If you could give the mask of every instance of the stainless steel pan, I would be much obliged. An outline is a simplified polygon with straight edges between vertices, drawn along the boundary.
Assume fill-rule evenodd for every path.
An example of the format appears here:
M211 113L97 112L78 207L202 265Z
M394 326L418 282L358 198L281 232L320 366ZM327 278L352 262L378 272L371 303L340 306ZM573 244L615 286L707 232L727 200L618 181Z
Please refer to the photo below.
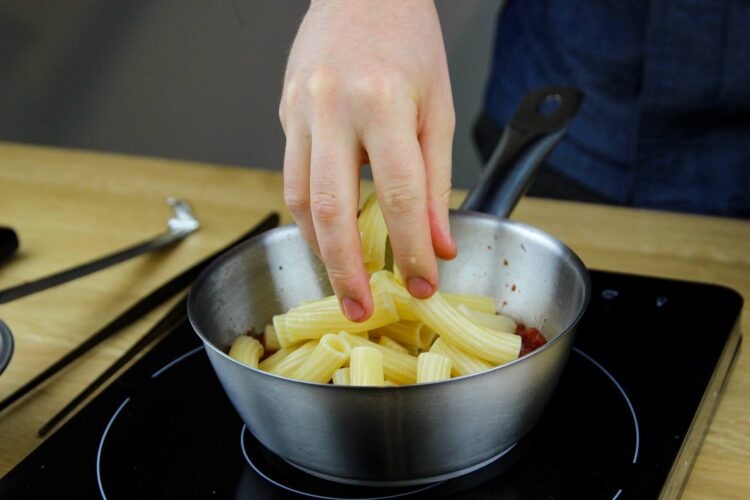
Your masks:
M278 377L237 363L225 354L233 339L249 330L261 331L271 318L306 300L332 294L324 267L308 247L295 225L274 229L238 247L216 260L192 287L188 307L190 321L203 342L211 362L223 386L248 428L265 446L295 466L327 479L358 484L399 485L426 483L467 473L505 453L535 424L553 392L572 345L575 328L589 301L590 285L588 273L578 257L555 238L532 227L505 219L528 185L534 172L564 133L583 96L575 90L551 87L530 93L522 102L481 180L461 208L451 214L451 228L459 250L456 260L440 263L441 289L455 292L478 293L494 297L503 312L543 331L549 343L527 356L487 372L437 383L397 387L346 387L302 382ZM556 103L558 108L545 114L539 110Z

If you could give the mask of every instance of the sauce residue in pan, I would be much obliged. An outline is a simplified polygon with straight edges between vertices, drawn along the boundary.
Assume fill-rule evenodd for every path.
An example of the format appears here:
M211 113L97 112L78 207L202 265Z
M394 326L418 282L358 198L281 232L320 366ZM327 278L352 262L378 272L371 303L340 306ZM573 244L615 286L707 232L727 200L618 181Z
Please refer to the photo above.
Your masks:
M535 350L545 344L546 340L542 333L537 328L527 327L523 323L518 323L515 333L522 337L522 344L520 356L523 356Z

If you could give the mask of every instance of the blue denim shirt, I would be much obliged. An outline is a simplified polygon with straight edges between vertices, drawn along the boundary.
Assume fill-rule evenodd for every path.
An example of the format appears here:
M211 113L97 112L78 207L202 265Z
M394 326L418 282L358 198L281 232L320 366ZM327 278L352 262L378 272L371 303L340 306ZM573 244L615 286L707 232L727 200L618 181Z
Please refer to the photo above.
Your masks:
M572 85L586 92L586 99L566 138L548 159L551 167L621 204L668 210L750 217L750 2L743 0L510 0L501 15L496 40L492 71L485 102L486 111L500 124L505 124L525 92L534 87L550 84Z

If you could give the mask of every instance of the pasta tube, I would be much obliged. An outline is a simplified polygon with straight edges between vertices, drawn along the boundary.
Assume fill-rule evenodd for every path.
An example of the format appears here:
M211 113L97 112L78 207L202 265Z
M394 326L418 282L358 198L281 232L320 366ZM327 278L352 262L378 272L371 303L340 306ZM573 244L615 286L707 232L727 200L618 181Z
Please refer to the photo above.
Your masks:
M274 326L271 324L266 325L264 330L263 341L264 347L266 352L275 351L279 350L281 347Z
M404 345L411 345L423 349L428 349L435 335L431 330L424 328L422 323L417 321L399 321L371 331L372 335L378 337L388 337Z
M369 340L369 336L368 332L364 331L366 332L359 332L351 333L351 335L356 336L362 338L366 340ZM345 367L349 367L349 362L350 364L351 356L350 358L346 360L343 366Z
M332 379L333 385L351 385L350 380L350 368L341 368L337 370L333 373Z
M343 330L354 333L370 330L398 321L399 317L393 301L388 293L373 289L374 310L372 316L366 320L358 323L350 321L344 316L340 309L337 297L331 296L291 309L286 315L285 325L288 338L292 342L308 339L320 338L327 332Z
M257 339L247 336L241 336L236 338L229 351L229 356L242 363L253 368L258 368L258 362L264 351L263 347Z
M259 364L259 368L274 374L287 377L291 376L305 361L315 348L318 342L316 341L309 341L307 343L289 348L283 348L267 358Z
M358 222L365 268L368 273L372 273L379 270L383 269L385 264L386 242L388 235L384 218L381 210L377 202L377 198L375 192L365 200L359 215Z
M398 386L399 384L396 383L390 380L385 379L383 386L388 387Z
M369 336L368 332L357 332L355 333L351 333L351 335L356 336L362 338L366 340L369 340ZM349 367L351 356L350 358L346 360L343 366L345 367Z
M418 318L410 306L410 301L411 297L409 293L402 284L398 282L392 272L388 271L379 271L372 274L370 281L373 292L377 289L385 291L389 294L395 305L400 319L405 320L417 320Z
M510 333L515 333L517 325L514 320L506 316L493 313L488 313L472 310L462 303L456 308L471 317L480 324L492 330Z
M416 365L417 359L413 356L408 355L394 351L370 341L351 335L346 332L342 332L338 335L343 336L352 348L360 346L366 346L373 347L379 350L382 356L382 361L385 378L401 385L406 384L412 384L416 382Z
M456 377L477 373L488 370L493 367L490 363L466 353L459 348L448 343L443 338L438 338L433 344L429 352L440 354L451 359L451 374Z
M483 312L489 314L495 314L496 310L495 302L493 298L487 296L474 294L462 294L446 292L442 292L442 294L448 303L454 306L464 305L473 311Z
M331 380L333 374L336 370L340 369L350 354L350 346L344 339L337 335L333 334L326 334L320 340L308 358L299 367L291 377L301 380L320 383L326 383Z
M272 320L275 333L279 343L280 347L284 348L289 346L293 344L288 335L286 324L286 314L279 315L273 316Z
M417 314L427 327L434 331L450 343L461 348L468 353L497 365L505 363L518 358L521 346L521 336L491 330L479 324L471 318L448 303L438 291L431 297L423 300L413 299L412 304Z
M378 349L367 346L358 346L351 349L350 372L350 381L352 386L380 386L384 385L383 357L381 353Z
M386 336L381 336L379 340L378 344L384 347L406 354L410 353L408 349L400 344L396 341Z
M425 325L423 325L420 331L420 349L426 351L430 348L434 341L438 336L436 332L433 331Z
M433 382L450 379L451 373L451 359L443 355L431 352L423 352L418 356L417 363L417 383L422 383Z

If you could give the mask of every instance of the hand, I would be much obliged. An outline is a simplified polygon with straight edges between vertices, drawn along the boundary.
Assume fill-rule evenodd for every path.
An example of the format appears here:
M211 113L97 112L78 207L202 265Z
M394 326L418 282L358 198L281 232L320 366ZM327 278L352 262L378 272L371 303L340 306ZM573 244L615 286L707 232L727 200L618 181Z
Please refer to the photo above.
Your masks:
M372 313L372 299L362 257L357 222L360 168L370 162L380 205L385 216L395 260L411 294L421 299L431 296L439 287L436 258L453 259L457 250L450 235L448 209L451 184L451 150L455 120L447 64L437 13L432 0L313 0L298 32L289 56L279 112L286 139L284 166L284 199L307 241L325 263L330 281L346 316L355 322L367 319Z

